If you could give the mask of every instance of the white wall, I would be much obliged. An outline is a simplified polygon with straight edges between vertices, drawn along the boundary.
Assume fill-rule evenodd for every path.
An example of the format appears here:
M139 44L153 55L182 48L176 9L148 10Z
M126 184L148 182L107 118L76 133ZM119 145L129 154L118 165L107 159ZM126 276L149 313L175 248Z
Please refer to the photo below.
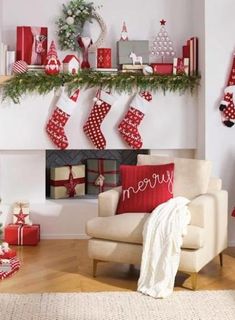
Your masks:
M234 17L235 7L235 1L231 0L215 0L213 1L205 1L206 15L206 68L205 72L206 76L206 132L205 140L206 158L211 159L214 165L214 174L223 178L223 187L229 191L229 216L231 215L231 211L235 204L235 127L229 128L222 125L219 111L218 109L220 100L223 98L223 88L226 86L231 67L235 45L233 33L235 28L235 21ZM235 219L230 217L229 226L229 243L235 245Z
M125 19L128 29L130 39L153 39L160 29L159 19L165 18L168 22L167 29L175 45L177 55L181 56L182 45L192 34L193 27L191 23L191 1L185 0L174 1L174 10L172 10L172 0L148 0L144 4L142 0L101 1L97 0L93 3L103 5L100 12L108 27L109 32L105 45L113 48L113 62L115 66L115 51L116 41L119 40L122 23ZM158 92L149 106L149 111L141 125L140 130L144 143L144 148L167 149L196 149L197 122L197 97L188 93L184 95L168 93L164 96L162 92ZM44 131L46 122L54 106L53 93L43 96L36 95L24 97L20 105L9 104L9 100L0 107L0 149L49 149L54 147ZM61 5L65 0L36 1L28 0L15 1L11 0L3 0L3 40L9 44L11 50L15 49L15 31L17 25L45 25L49 27L49 41L56 38L55 22L57 15L60 15ZM82 93L75 111L66 127L71 149L87 149L94 147L84 134L82 128L87 118L92 105L95 90L92 89ZM103 124L102 129L107 139L107 148L119 149L127 147L117 131L117 126L123 117L128 107L130 95L123 95L115 104ZM60 53L61 59L65 53Z

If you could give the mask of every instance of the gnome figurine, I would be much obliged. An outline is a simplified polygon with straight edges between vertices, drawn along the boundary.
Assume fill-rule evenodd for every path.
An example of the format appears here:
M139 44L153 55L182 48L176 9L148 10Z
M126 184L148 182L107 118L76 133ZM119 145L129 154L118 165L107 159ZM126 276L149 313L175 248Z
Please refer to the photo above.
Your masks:
M47 55L45 67L45 73L49 75L57 75L60 71L61 62L60 62L58 58L56 49L54 41L52 41L50 47L50 48Z

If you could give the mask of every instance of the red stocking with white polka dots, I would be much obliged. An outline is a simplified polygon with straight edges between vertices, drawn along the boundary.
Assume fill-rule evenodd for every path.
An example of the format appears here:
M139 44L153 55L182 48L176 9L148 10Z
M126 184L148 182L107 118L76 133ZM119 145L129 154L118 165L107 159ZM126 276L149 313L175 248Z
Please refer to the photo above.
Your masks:
M148 108L148 104L152 99L152 95L147 90L136 95L132 101L129 109L124 118L121 122L118 127L118 129L124 139L128 145L134 149L139 149L143 146L142 138L139 132L138 128L146 113Z
M104 119L110 110L112 105L115 101L115 97L109 93L106 92L100 89L97 93L96 97L94 99L95 103L85 124L83 128L84 133L89 137L92 142L97 149L105 149L106 145L106 140L101 130L101 125Z
M66 93L62 93L57 103L57 105L55 109L46 126L46 131L52 141L58 148L62 149L66 149L68 146L68 140L64 130L64 128L73 111L74 111L79 94L79 89L78 89L69 97L64 94Z
M235 98L235 86L233 85L226 87L224 91L224 99L221 101L220 108L219 108L221 112L222 117L222 121L225 126L230 127L234 126L235 122L235 102L234 104Z

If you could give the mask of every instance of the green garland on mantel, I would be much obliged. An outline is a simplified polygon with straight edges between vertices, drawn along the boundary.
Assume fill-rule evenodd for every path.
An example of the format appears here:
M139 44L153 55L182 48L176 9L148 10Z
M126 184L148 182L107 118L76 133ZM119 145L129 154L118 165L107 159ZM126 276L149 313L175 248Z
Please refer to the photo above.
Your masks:
M34 93L45 94L64 85L68 87L69 92L81 88L101 87L104 89L112 89L118 92L130 92L146 90L153 92L161 89L164 93L168 91L184 93L187 90L193 91L199 84L200 76L196 75L188 76L184 74L178 75L148 75L129 73L124 73L120 72L114 73L106 73L88 70L82 70L76 75L61 73L57 75L50 76L40 72L30 72L12 77L1 85L3 92L3 99L10 98L15 103L19 103L22 96L24 94Z

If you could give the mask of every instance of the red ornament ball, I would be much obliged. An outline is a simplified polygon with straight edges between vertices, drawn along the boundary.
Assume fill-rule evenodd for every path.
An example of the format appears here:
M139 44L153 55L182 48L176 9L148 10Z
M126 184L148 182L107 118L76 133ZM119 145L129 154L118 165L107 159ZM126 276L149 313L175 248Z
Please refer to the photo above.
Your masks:
M20 61L16 61L13 65L12 70L14 74L22 74L27 72L28 70L28 64L24 61L22 60L18 60Z

